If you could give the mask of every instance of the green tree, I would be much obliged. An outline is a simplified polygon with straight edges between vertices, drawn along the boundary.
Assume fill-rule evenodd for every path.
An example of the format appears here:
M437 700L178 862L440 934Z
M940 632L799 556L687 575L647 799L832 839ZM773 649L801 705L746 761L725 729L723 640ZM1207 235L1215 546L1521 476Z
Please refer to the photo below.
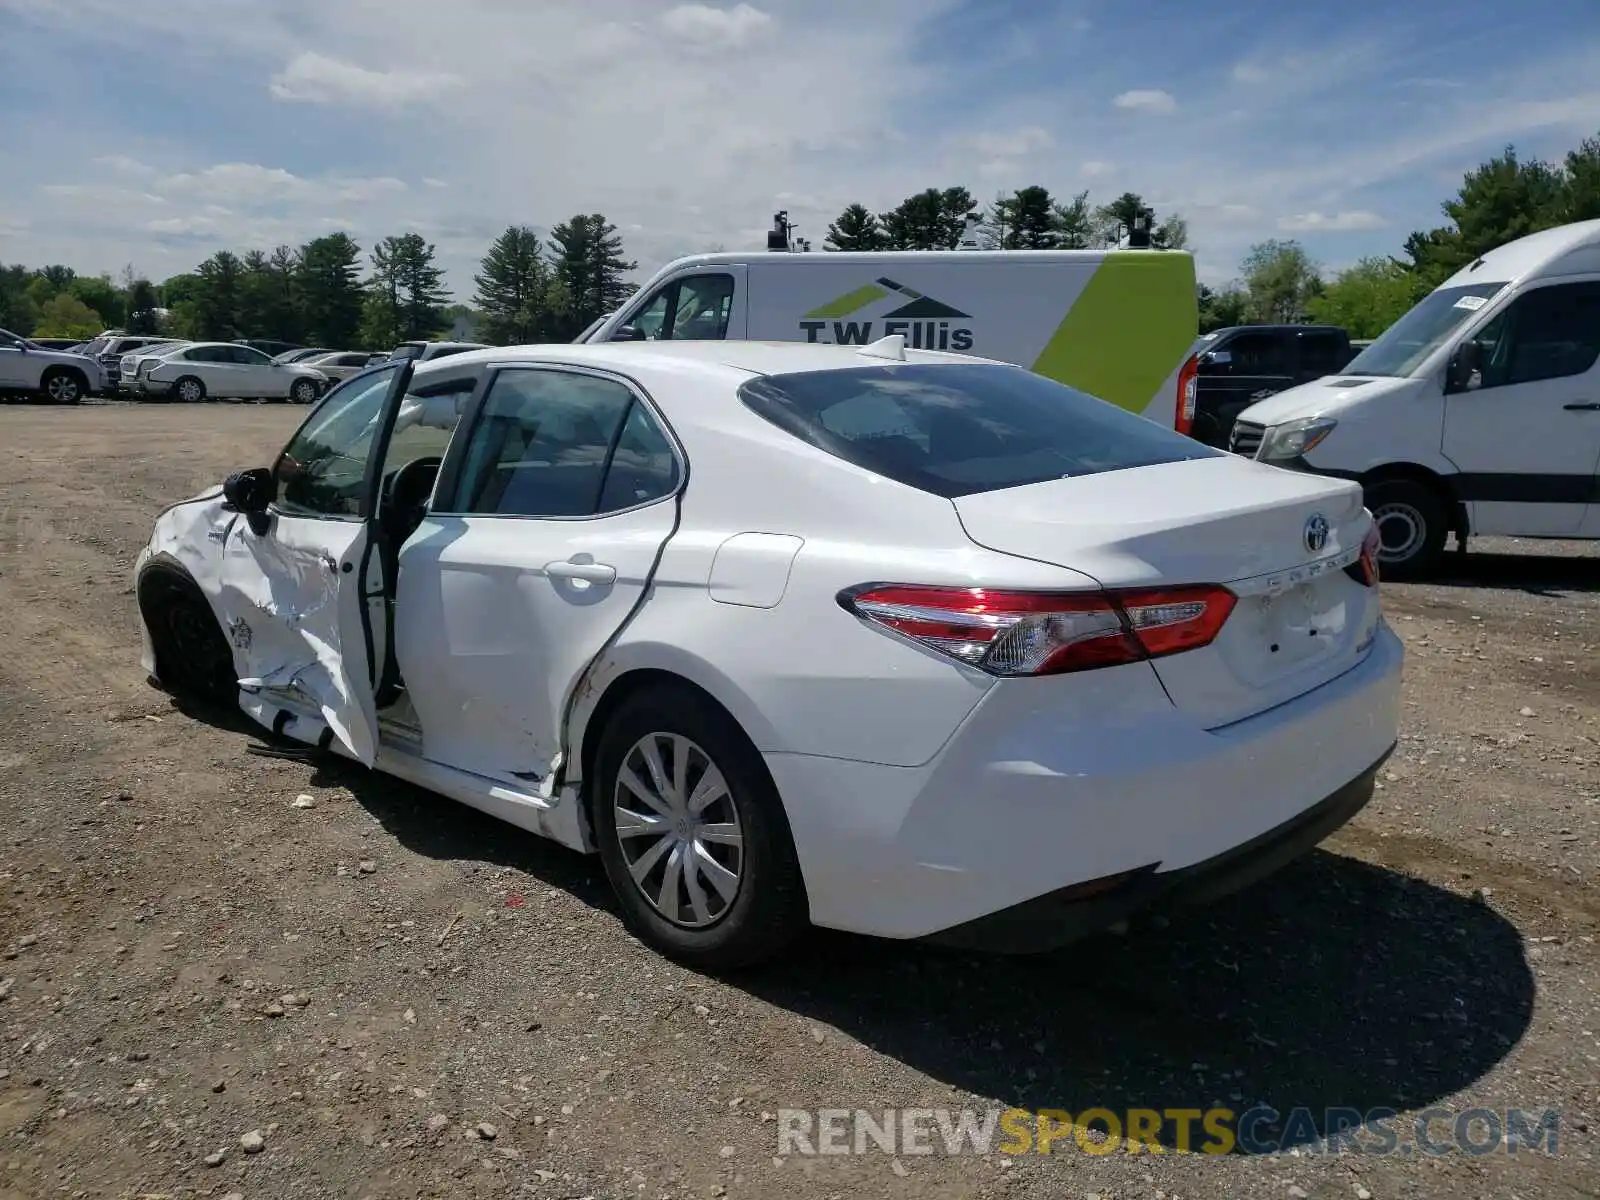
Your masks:
M28 292L28 286L32 273L20 263L8 266L0 265L0 327L16 334L26 336L33 332L39 315L38 306Z
M1188 223L1181 215L1173 214L1161 222L1153 231L1151 244L1154 249L1181 250L1188 248Z
M225 250L218 252L200 264L197 273L201 282L194 298L197 325L196 334L201 340L230 340L240 336L243 264L237 255Z
M238 321L242 334L249 337L273 336L268 331L271 304L273 297L269 263L266 254L259 250L250 250L244 254L240 262Z
M1412 234L1404 247L1421 282L1430 288L1489 251L1509 241L1565 222L1572 205L1567 172L1540 160L1523 162L1511 145L1504 152L1466 174L1456 196L1441 205L1451 225Z
M65 291L81 300L90 308L99 313L102 322L100 329L120 327L125 323L125 300L109 275L95 276L76 276L67 285Z
M365 293L359 277L360 247L349 235L341 232L316 239L303 246L299 255L298 286L305 338L310 344L341 348L353 345L362 324Z
M1308 315L1316 322L1345 327L1353 338L1375 338L1403 315L1417 300L1417 277L1406 265L1387 257L1369 257L1361 260L1325 285L1320 295L1312 298L1306 306Z
M1567 195L1564 207L1564 217L1568 222L1600 218L1600 138L1591 137L1584 140L1579 147L1567 154L1565 162L1566 189Z
M40 309L39 322L32 335L43 337L68 337L87 340L105 328L101 315L69 290L63 289Z
M844 209L836 220L830 223L824 242L824 249L836 251L871 251L883 249L887 243L886 236L877 216L862 204L852 203Z
M1199 332L1204 333L1248 323L1249 296L1237 282L1231 282L1219 290L1214 290L1205 285L1200 285L1198 295L1199 321Z
M511 225L493 241L474 278L476 288L475 301L481 311L480 338L495 344L527 344L553 337L559 322L551 311L550 296L553 273L544 256L544 248L536 232L530 227Z
M624 277L638 265L624 258L622 240L615 227L600 214L579 214L551 229L551 240L556 250L554 272L561 286L565 314L560 323L561 339L570 339L596 319L615 310L632 294L633 288Z
M159 331L160 316L158 311L161 307L154 287L148 279L136 278L129 284L127 291L127 329L130 334L153 335Z
M370 333L393 332L393 341L422 339L437 333L446 323L441 311L449 295L442 287L443 272L435 264L436 249L415 232L385 238L374 247L372 256L373 274L368 283L369 295L364 314L363 330Z
M942 189L931 188L906 198L894 209L879 216L888 248L895 250L919 250L954 249L959 245L966 228L967 218L978 214L978 206L968 190L962 186Z
M1247 313L1252 323L1297 323L1305 320L1308 303L1323 290L1320 269L1298 242L1293 240L1269 240L1254 245L1241 263L1240 272L1243 286L1248 298Z
M999 249L1048 249L1057 247L1061 241L1060 209L1046 188L1038 185L1031 185L1008 195L1002 195L990 207L986 217L987 233L986 242Z
M1066 249L1082 249L1091 247L1094 239L1094 214L1088 200L1089 192L1084 190L1065 203L1058 203L1055 207L1055 220L1059 247Z

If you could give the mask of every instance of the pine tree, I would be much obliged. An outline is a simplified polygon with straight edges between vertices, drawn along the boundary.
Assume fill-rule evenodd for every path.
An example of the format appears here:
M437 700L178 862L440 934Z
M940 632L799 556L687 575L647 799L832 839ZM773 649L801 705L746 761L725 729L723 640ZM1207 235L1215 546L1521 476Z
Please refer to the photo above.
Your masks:
M965 187L953 187L944 189L931 188L905 199L898 207L879 216L885 235L887 248L898 250L954 249L959 245L966 228L967 217L977 213L977 204Z
M853 203L846 208L834 222L830 223L824 242L825 249L837 251L873 251L885 248L887 240L877 216L860 203Z
M199 285L194 296L196 333L201 340L229 340L239 336L241 317L241 297L243 266L238 256L229 251L220 251L200 264L197 270Z
M558 251L555 264L555 274L565 293L567 304L565 320L561 322L561 337L573 337L595 320L614 311L632 294L634 287L623 277L638 265L623 258L623 243L615 227L601 214L580 214L552 228L551 239Z
M127 306L128 312L127 327L129 334L155 335L159 328L159 304L154 285L147 279L137 278L130 283L127 290Z
M360 247L347 233L336 233L313 240L303 247L300 254L299 287L305 324L305 337L311 344L340 348L353 345L362 322L364 293L359 277Z
M494 344L524 344L538 341L553 334L550 289L553 275L544 259L542 242L531 227L514 225L507 228L491 245L475 277L477 305L484 315L483 337Z

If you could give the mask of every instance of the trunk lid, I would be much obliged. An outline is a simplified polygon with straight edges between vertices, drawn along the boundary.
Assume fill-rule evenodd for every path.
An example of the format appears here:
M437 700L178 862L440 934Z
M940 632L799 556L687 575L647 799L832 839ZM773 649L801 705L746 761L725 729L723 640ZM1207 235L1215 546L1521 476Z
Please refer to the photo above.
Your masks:
M1090 575L1108 588L1210 583L1228 585L1240 601L1216 639L1206 647L1156 659L1152 663L1174 703L1210 729L1232 723L1292 699L1356 666L1369 653L1379 617L1378 589L1366 587L1342 569L1357 558L1370 521L1355 483L1271 467L1231 455L1056 480L956 498L953 502L970 539L990 549L1051 563Z

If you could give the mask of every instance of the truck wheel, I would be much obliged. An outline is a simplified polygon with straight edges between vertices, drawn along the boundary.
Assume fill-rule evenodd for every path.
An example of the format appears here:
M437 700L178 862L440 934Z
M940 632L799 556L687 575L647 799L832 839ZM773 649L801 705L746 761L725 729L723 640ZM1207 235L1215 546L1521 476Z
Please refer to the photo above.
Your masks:
M40 386L45 395L53 402L61 404L78 404L87 390L87 381L80 373L69 368L52 368L44 373Z
M1390 479L1365 487L1365 504L1372 513L1380 534L1379 568L1381 577L1401 580L1422 578L1432 571L1442 554L1448 530L1447 507L1437 492L1425 484L1408 479Z

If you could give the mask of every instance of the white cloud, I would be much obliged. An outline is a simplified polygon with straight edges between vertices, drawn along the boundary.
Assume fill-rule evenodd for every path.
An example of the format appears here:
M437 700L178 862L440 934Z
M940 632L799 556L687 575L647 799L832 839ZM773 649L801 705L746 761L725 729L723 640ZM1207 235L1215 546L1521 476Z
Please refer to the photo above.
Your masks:
M687 3L671 8L661 16L660 23L669 34L695 48L710 50L729 50L741 48L770 34L776 23L771 15L746 3L739 3L728 10L698 3Z
M1082 163L1080 167L1080 173L1087 178L1097 178L1105 176L1114 170L1114 164L1103 160L1089 160Z
M93 161L99 165L107 167L120 174L145 177L156 174L155 168L124 154L109 154L96 157Z
M19 238L25 236L30 230L31 226L28 220L0 214L0 237L12 237Z
M425 186L434 189L441 189L448 188L449 184L445 181L434 177L424 177L422 181Z
M1348 232L1380 229L1386 227L1388 223L1381 215L1365 210L1349 210L1327 215L1314 211L1282 217L1277 223L1279 229L1292 232Z
M193 172L182 173L162 179L157 186L175 199L227 202L244 207L263 206L293 202L366 202L386 195L407 192L407 185L401 180L387 176L364 178L334 177L323 179L303 178L283 168L251 163L236 162L218 164Z
M1246 61L1241 61L1233 66L1230 73L1232 79L1236 82L1244 84L1258 84L1267 82L1273 77L1272 72L1265 67L1257 63Z
M1136 89L1124 92L1115 97L1113 103L1119 108L1165 115L1177 111L1177 102L1171 94L1162 89Z
M975 134L965 139L965 144L979 155L994 158L1016 158L1051 147L1055 142L1049 131L1035 125L1004 132Z
M307 50L295 56L282 71L272 76L269 82L270 94L281 101L321 104L342 104L378 108L391 108L422 100L432 99L465 85L465 80L456 74L409 69L381 71L367 68Z

